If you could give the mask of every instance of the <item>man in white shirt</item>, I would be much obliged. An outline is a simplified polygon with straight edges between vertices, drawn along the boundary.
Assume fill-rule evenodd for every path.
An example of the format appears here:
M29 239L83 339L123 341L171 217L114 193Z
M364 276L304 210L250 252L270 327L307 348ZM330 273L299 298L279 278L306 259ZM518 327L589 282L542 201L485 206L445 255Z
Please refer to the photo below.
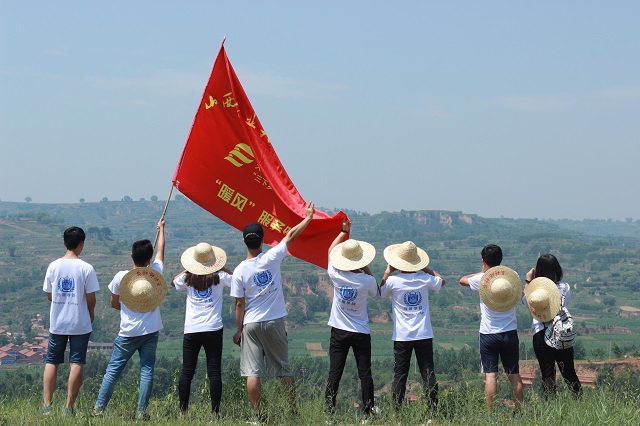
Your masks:
M504 311L497 311L489 308L481 299L480 349L482 371L485 375L485 399L489 412L493 412L494 404L497 393L498 359L500 359L510 382L515 400L515 412L519 412L523 399L523 386L519 371L519 345L515 307L522 294L521 288L520 295L516 296L516 301L511 308ZM460 278L460 284L470 288L475 291L479 291L481 281L485 272L501 264L503 256L501 247L491 244L484 247L481 252L482 262L482 272L468 275Z
M375 297L378 292L377 283L368 266L375 256L375 248L370 244L363 241L348 239L351 225L347 217L343 222L341 232L336 236L329 249L328 273L334 289L333 302L328 325L332 326L329 351L330 363L329 374L325 391L325 401L330 414L334 411L339 385L350 347L353 351L361 385L362 409L364 418L369 417L374 406L374 387L371 369L371 340L367 305L368 297Z
M392 384L393 399L399 409L404 399L412 352L414 351L423 382L424 391L429 398L430 411L435 411L438 403L438 386L435 374L433 356L433 332L430 320L429 303L429 291L439 291L445 282L441 275L428 268L429 258L426 252L410 241L389 246L383 252L388 264L381 283L381 296L392 297L394 324L392 340L394 341L394 376ZM396 275L390 275L397 270Z
M246 377L247 389L252 409L257 417L261 417L261 378L264 373L262 367L266 357L267 373L280 377L283 384L289 393L292 407L295 411L295 395L294 380L289 364L287 339L284 318L287 314L282 285L280 265L287 253L288 246L303 232L311 221L315 210L312 202L305 209L305 218L290 230L280 243L266 252L262 251L264 231L261 225L254 222L244 227L243 240L247 248L247 257L235 269L232 277L231 296L236 298L236 315L237 331L233 337L234 344L241 346L241 375Z
M114 343L113 352L105 373L93 411L93 415L101 415L106 407L112 395L116 383L131 357L138 351L140 359L140 385L137 409L137 416L147 421L150 417L146 411L149 402L153 385L153 377L159 332L163 328L159 306L147 312L140 312L134 311L125 305L120 298L120 284L123 278L129 271L119 271L108 286L112 294L110 300L111 307L120 311L120 332ZM148 240L140 240L133 243L131 257L134 264L134 269L147 267L151 264L151 268L161 275L164 267L165 235L164 231L165 223L162 218L158 224L157 254L152 265L151 261L154 251L153 244Z
M84 247L85 233L81 228L73 226L64 231L63 238L66 249L65 255L50 264L44 280L43 291L47 292L48 300L51 301L49 337L43 377L44 403L42 414L49 414L56 383L59 364L64 363L64 355L68 340L70 369L68 380L68 391L65 412L73 415L75 402L83 379L83 367L85 363L88 344L91 333L96 301L95 292L99 290L99 284L93 267L79 258Z

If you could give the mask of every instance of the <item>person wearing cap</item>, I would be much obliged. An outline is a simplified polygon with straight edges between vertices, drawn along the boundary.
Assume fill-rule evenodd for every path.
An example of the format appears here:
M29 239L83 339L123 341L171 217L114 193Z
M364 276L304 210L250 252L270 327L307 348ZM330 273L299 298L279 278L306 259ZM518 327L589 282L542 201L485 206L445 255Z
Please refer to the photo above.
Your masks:
M581 395L582 391L581 384L576 372L574 364L574 352L573 347L561 350L553 348L545 343L545 332L560 309L569 305L571 293L569 284L562 281L563 271L556 257L552 254L544 254L537 259L536 267L527 272L525 279L525 287L523 301L528 307L533 317L532 329L533 333L533 347L539 364L545 395L556 395L556 375L555 364L557 363L561 374L567 384L575 395Z
M167 286L162 274L164 267L165 233L165 222L163 218L157 223L158 232L156 257L152 264L154 248L150 240L140 240L133 243L131 255L134 267L131 271L119 271L108 286L111 292L110 307L120 311L120 331L114 342L112 355L105 372L96 402L92 411L94 415L101 415L109 402L118 379L132 356L138 351L140 360L140 381L136 415L144 420L149 418L147 411L153 385L153 378L159 332L163 327L159 307L166 295Z
M519 371L519 345L515 307L522 296L522 283L516 272L500 265L503 257L501 248L493 243L484 247L481 252L482 264L481 272L464 276L460 280L460 284L479 292L480 298L481 319L479 340L482 371L485 375L485 399L489 412L493 412L494 402L497 395L497 389L498 363L501 362L511 384L512 391L515 401L515 412L519 412L523 399L523 386Z
M75 402L83 380L83 368L85 363L88 344L92 330L96 300L95 292L99 290L99 285L95 270L90 264L78 258L84 249L85 233L81 228L75 226L66 229L62 235L66 251L64 256L54 261L48 266L44 280L43 289L51 303L50 310L50 324L47 351L43 376L43 395L44 403L41 414L50 414L53 395L56 385L59 364L64 363L64 354L69 341L69 370L67 395L65 412L73 415Z
M349 351L352 348L361 385L362 410L365 418L370 416L374 407L374 387L371 368L371 340L367 305L368 297L375 297L378 293L377 282L368 267L375 256L375 248L369 243L348 238L351 226L349 219L345 218L340 232L330 246L328 251L329 261L327 270L334 289L333 302L328 323L331 327L329 358L330 362L328 378L325 391L325 399L328 410L331 414L335 409L337 393Z
M183 364L178 386L181 415L187 415L192 379L195 373L199 354L203 346L205 352L212 412L215 417L219 415L222 391L221 365L223 344L222 301L223 288L231 286L231 271L225 268L227 257L224 249L202 242L188 249L181 255L181 264L185 270L173 279L172 284L178 291L187 291L187 299L183 343Z
M425 393L429 400L430 410L436 410L438 401L438 386L434 370L433 351L433 331L430 318L428 295L430 291L439 291L446 282L441 275L428 268L429 258L426 252L410 241L400 244L389 245L384 251L384 257L388 264L381 282L381 296L392 298L394 325L392 339L394 343L394 375L392 383L392 394L397 409L401 406L405 394L412 353L414 350L422 379Z
M315 210L312 202L305 208L305 218L288 232L281 242L266 252L262 250L264 231L260 224L254 222L245 226L243 233L243 240L247 248L247 257L234 270L232 275L231 296L236 298L236 315L237 331L233 337L233 342L241 348L240 368L242 376L246 377L247 390L252 410L256 416L261 417L261 377L266 373L280 377L285 388L289 394L292 409L296 410L294 380L289 364L288 345L284 318L287 314L283 291L280 265L287 253L288 247L306 228L311 221ZM261 368L266 358L266 372Z

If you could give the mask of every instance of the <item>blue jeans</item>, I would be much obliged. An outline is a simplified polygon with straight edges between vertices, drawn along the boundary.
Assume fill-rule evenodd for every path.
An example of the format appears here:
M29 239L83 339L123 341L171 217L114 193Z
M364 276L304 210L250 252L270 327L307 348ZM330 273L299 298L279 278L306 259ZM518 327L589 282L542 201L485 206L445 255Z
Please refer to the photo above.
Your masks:
M148 405L151 394L153 383L153 378L159 332L154 332L143 336L129 337L118 336L115 340L112 355L104 376L95 405L96 409L103 410L108 403L113 393L115 385L130 358L138 351L140 359L140 387L138 401L138 412L145 412Z

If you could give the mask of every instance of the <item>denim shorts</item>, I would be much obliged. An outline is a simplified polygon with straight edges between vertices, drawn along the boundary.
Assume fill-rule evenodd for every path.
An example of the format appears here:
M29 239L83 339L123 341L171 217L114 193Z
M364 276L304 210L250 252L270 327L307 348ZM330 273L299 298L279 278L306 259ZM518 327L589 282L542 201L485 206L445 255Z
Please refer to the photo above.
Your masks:
M91 334L90 333L79 335L62 335L49 333L47 353L45 359L46 363L51 364L60 364L64 363L64 356L68 340L69 342L69 363L85 364L88 344Z
M501 360L504 371L508 374L519 374L519 341L516 329L510 331L493 334L481 334L479 339L482 373L498 373L499 360Z

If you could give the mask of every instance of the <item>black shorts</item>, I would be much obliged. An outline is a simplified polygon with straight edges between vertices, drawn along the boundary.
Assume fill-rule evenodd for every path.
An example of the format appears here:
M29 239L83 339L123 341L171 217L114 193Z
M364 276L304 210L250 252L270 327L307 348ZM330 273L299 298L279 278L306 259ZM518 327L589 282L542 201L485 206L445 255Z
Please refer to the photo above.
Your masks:
M507 374L519 374L519 341L516 329L510 331L494 334L481 334L479 339L482 370L483 373L497 373L499 360L501 360L504 370Z

